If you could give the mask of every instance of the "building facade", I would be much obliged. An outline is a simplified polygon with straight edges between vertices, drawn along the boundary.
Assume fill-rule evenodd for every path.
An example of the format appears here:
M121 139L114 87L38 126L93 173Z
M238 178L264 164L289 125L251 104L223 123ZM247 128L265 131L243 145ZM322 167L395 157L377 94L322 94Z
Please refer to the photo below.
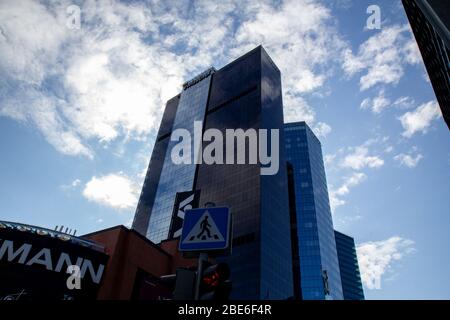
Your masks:
M450 130L450 1L440 0L402 0L404 7L419 48L431 82L442 112L445 121Z
M300 280L293 285L301 288L301 298L305 300L343 299L339 264L336 249L335 238L327 188L326 178L320 142L305 122L284 124L286 157L292 171L290 175L293 181L295 201L295 211L295 219L296 226L295 230L298 241L298 252L293 249L293 260L298 262L300 266Z
M150 300L173 299L173 288L164 286L160 281L160 277L176 273L178 268L190 268L195 269L197 259L184 259L181 253L177 251L178 240L163 241L158 246L137 232L120 225L84 235L83 238L102 245L109 256L108 262L105 268L103 279L96 298L100 300Z
M105 278L104 274L109 258L101 244L64 232L62 226L59 231L21 223L0 221L0 300L43 301L70 300L95 300ZM70 281L68 272L76 263L79 267L79 287L74 281ZM68 287L68 283L73 284L73 288Z
M339 262L340 273L341 277L343 294L344 300L364 300L364 293L360 273L354 239L351 237L342 233L335 231L336 246Z
M219 70L210 69L184 84L182 92L167 102L132 227L156 244L168 238L176 193L200 189L200 206L210 201L219 206L229 206L233 216L233 248L231 256L221 259L229 262L232 273L233 289L231 299L284 299L293 295L292 266L287 178L284 148L280 147L278 172L273 175L260 175L261 164L249 164L247 152L245 164L174 164L171 160L171 151L177 142L170 139L173 130L180 128L195 132L194 121L202 121L201 133L208 129L216 129L225 134L225 129L277 129L283 142L283 109L281 93L281 78L279 70L261 45ZM198 157L198 151L194 145L193 157ZM226 159L226 148L222 151Z

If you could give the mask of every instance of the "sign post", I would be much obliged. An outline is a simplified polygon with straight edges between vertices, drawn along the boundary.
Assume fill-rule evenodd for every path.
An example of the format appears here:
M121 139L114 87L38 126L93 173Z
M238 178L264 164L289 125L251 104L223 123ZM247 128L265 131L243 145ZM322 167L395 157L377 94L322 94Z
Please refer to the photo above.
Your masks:
M197 275L196 282L194 299L197 300L199 300L200 292L201 280L201 276L203 272L203 262L206 261L204 262L208 261L208 254L206 253L200 253L199 256L198 262Z
M229 248L230 245L231 215L228 207L217 207L207 206L209 207L187 210L185 213L179 245L179 251L195 252L199 252L197 275L195 291L195 301L200 298L201 277L203 272L203 262L208 260L208 252L223 251Z

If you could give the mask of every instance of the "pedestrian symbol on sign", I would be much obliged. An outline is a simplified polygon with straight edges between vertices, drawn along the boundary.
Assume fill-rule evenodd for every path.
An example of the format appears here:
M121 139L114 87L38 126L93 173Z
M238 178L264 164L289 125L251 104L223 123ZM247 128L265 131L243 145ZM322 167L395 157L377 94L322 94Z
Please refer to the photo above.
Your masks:
M211 238L211 233L209 228L212 226L208 223L208 217L206 214L203 220L200 225L202 229L202 230L197 236L197 238L200 238L206 230L208 238ZM204 236L200 239L204 240L207 238ZM217 239L219 237L216 235L213 236Z
M194 209L186 211L180 243L180 250L184 251L199 250L213 250L224 249L228 247L228 240L230 225L230 217L228 208L222 207L219 208L215 207L213 208L204 208Z
M189 243L212 242L220 242L224 241L223 235L222 235L214 221L211 217L209 211L205 211L201 217L189 233L184 243Z

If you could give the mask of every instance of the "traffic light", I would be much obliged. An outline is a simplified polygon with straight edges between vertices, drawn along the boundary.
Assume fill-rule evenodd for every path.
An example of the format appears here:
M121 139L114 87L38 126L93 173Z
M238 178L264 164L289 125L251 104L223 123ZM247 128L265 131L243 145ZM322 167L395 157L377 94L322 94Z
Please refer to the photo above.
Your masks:
M228 264L224 263L219 263L212 266L209 262L203 261L203 271L201 276L200 289L199 300L212 300L221 301L228 300L231 292L232 286L232 282L228 279L230 275L230 270Z

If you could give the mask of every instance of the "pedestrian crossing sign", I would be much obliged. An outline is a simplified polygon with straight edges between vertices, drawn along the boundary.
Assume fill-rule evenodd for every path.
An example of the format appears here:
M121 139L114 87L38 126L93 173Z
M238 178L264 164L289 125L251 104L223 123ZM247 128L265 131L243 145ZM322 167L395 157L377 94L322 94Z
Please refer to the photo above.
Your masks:
M222 250L228 248L229 243L230 223L230 215L228 207L209 207L207 208L202 208L187 210L185 214L179 247L180 251L203 251Z

